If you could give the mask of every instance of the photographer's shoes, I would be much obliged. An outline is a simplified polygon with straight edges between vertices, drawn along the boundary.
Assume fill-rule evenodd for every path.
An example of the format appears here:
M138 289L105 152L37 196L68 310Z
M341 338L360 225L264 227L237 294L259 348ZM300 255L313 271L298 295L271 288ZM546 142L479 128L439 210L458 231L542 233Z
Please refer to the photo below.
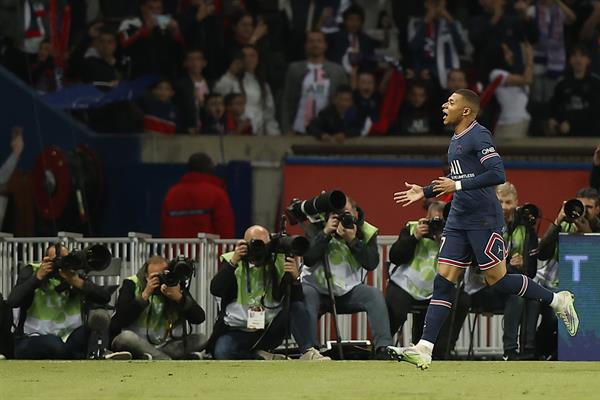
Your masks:
M265 360L277 360L275 361L284 360L289 360L290 358L282 354L272 353L262 350L257 350L256 349L255 354Z
M390 355L395 358L399 361L404 361L412 364L423 370L427 369L430 366L432 359L430 350L423 346L414 345L409 347L400 347L388 346L387 348Z
M312 347L311 347L300 356L299 360L308 361L331 361L331 357L323 356L316 348Z
M563 322L570 336L575 336L578 330L579 320L577 313L574 307L574 295L568 291L563 291L556 293L555 297L556 305L551 304L556 314Z
M129 352L125 351L115 352L109 351L107 350L104 355L102 359L109 360L131 360L133 355Z

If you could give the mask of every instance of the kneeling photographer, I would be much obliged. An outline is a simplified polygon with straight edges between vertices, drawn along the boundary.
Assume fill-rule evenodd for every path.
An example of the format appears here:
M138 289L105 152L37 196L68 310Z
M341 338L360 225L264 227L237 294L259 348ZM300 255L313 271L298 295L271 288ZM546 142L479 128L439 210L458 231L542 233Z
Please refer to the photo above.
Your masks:
M321 311L333 311L328 286L327 272L331 272L331 288L338 313L347 313L366 312L374 337L375 359L389 359L385 346L392 345L387 308L382 294L377 288L362 284L365 273L376 269L379 263L379 254L377 244L377 228L365 221L363 212L352 199L346 197L344 205L338 210L325 215L324 220L302 225L310 242L310 247L304 258L304 265L302 269L302 284L306 306L310 319L311 333L316 343L317 323ZM326 193L318 197L329 195Z
M234 251L221 255L221 264L218 272L211 282L210 290L213 295L221 299L221 313L215 325L209 347L215 359L223 360L234 359L285 359L285 356L272 353L284 340L289 332L293 335L299 347L301 360L325 361L330 358L322 356L314 346L309 328L308 316L303 302L297 262L291 255L301 256L307 250L308 242L305 238L288 236L271 238L270 234L264 227L256 225L247 229L244 235L244 240L238 241Z
M192 261L183 257L178 257L170 261L160 256L151 256L135 275L126 278L121 287L116 305L116 311L111 323L112 346L114 350L131 352L135 359L158 360L197 358L197 353L203 350L206 341L204 335L196 334L187 334L187 323L200 324L205 320L205 312L187 290L186 283L193 275L195 268Z
M575 198L564 202L554 222L550 224L539 244L537 258L545 263L538 269L535 281L552 291L558 291L558 261L559 257L558 250L559 232L572 234L581 233L600 233L600 194L595 188L583 188L578 191ZM542 320L537 330L536 345L538 354L547 358L556 356L557 342L557 320L555 314L550 307L540 305L539 310Z
M394 335L406 323L408 313L417 310L421 312L413 312L412 335L412 342L416 344L422 335L426 309L433 293L434 278L437 271L437 260L444 224L444 210L446 203L439 201L433 201L428 205L426 217L415 221L409 221L401 231L399 236L390 249L389 281L387 288L386 301L390 318L391 335ZM435 359L445 359L447 352L453 349L468 311L468 300L466 294L461 291L461 296L455 310L454 325L451 318L447 319L440 332L438 343L435 347L433 355ZM451 336L450 332L450 326L455 326Z
M91 304L106 305L110 300L110 291L95 284L75 271L82 269L88 272L92 270L102 270L108 266L111 258L110 253L104 246L96 245L71 255L65 246L58 244L49 247L41 263L32 263L20 269L16 286L12 290L7 302L13 308L20 308L17 330L15 334L15 343L14 354L16 359L84 359L95 353L97 358L131 359L131 355L127 353L112 354L105 349L96 349L98 339L107 338L102 343L108 343L107 337L110 318L107 310L102 308L90 309Z

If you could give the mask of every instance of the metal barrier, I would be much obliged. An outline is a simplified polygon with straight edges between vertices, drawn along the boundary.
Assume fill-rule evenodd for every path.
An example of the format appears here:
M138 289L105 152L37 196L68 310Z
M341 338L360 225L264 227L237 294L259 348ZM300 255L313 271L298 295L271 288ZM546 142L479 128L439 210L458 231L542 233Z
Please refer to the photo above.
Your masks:
M15 238L8 234L0 233L0 290L6 298L16 281L19 266L41 260L47 248L54 243L61 242L71 250L80 249L92 244L103 244L109 248L113 256L121 260L120 275L110 282L106 276L95 276L91 279L100 284L118 284L124 279L136 273L150 256L158 254L170 259L180 254L195 260L198 264L196 275L192 280L189 291L206 312L206 322L194 327L194 331L209 335L218 312L218 301L209 291L210 281L217 271L219 255L234 248L237 239L223 240L214 235L199 234L197 238L179 239L165 239L153 238L147 234L131 232L125 238L84 238L79 234L60 231L58 237ZM476 354L502 354L502 316L481 317L475 332L473 348ZM380 266L374 271L368 272L365 277L365 283L384 291L387 283L387 273L385 265L388 259L389 247L396 240L396 236L379 236L378 240L380 255ZM365 339L369 337L366 313L359 313L352 315L341 315L339 319L340 333L344 339ZM456 345L456 352L466 354L469 347L469 326L473 323L474 316L470 315L466 320ZM320 321L318 328L321 342L324 343L332 337L334 332L331 317L328 313ZM410 315L400 334L399 341L402 345L407 345L411 337L412 319Z

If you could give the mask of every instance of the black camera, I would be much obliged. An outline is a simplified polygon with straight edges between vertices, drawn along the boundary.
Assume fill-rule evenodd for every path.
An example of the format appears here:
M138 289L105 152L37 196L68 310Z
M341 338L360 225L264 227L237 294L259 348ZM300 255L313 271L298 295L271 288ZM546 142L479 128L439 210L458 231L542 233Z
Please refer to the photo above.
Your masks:
M534 226L537 222L541 215L540 209L535 205L531 203L527 203L522 206L516 208L514 213L515 219L515 225L519 225Z
M445 221L443 218L439 217L433 217L423 222L428 225L429 231L429 233L425 236L432 239L433 239L440 236L442 233L445 225Z
M294 235L272 234L270 243L266 244L261 239L253 239L248 242L248 252L246 258L248 262L257 265L265 265L272 254L284 254L287 256L303 256L308 250L310 245L309 241L304 236Z
M75 271L79 270L83 270L85 274L94 271L101 271L107 268L110 264L112 257L111 253L107 247L99 244L89 246L81 250L72 252L65 256L61 256L61 244L55 244L56 256L51 262L56 273L58 269Z
M573 223L585 214L585 206L580 200L576 199L571 199L566 201L563 208L565 215L564 219L566 222Z
M340 222L344 228L348 229L352 229L357 222L356 218L350 213L350 212L346 211L339 215L339 218Z
M342 192L338 190L323 192L319 195L307 200L302 200L294 198L286 210L290 223L295 224L302 222L308 219L312 222L315 222L316 216L321 213L327 214L332 212L341 213L346 203L346 195Z
M164 284L169 287L174 287L180 284L183 284L192 277L195 271L195 265L192 260L183 256L177 256L176 258L170 261L166 269L162 271L158 274L159 281L161 285Z

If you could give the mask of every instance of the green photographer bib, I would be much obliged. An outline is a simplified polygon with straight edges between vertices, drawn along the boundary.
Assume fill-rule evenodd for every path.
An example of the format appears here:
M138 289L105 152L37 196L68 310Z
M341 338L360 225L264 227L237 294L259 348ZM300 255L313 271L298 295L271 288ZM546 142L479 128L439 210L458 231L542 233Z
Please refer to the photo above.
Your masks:
M162 295L151 295L148 300L149 304L140 314L133 324L124 329L134 331L138 336L148 339L153 345L162 344L171 337L179 337L183 335L183 322L177 311L167 307L167 299ZM143 290L139 277L135 275L125 278L135 283L135 294L136 298L141 298Z
M401 265L396 267L392 265L390 269L391 275L389 279L417 300L425 300L431 298L433 290L433 283L437 270L437 259L439 248L439 243L430 238L424 237L417 242L413 257L408 264ZM407 224L410 234L413 235L418 225L418 221L409 221Z
M343 239L333 236L328 244L327 256L332 276L333 285L332 289L335 296L341 296L347 293L357 285L362 283L362 267L352 254L349 247ZM302 281L312 285L322 294L327 294L327 282L322 262L320 262L312 268L303 268ZM365 221L361 227L364 243L368 243L378 232L377 228Z
M76 329L83 325L82 312L82 304L83 298L81 294L68 290L58 293L55 288L61 284L60 279L50 278L39 288L35 289L32 304L26 311L27 315L24 325L24 335L46 335L50 334L55 335L66 341L70 334ZM42 264L30 264L33 268L33 274L35 275Z
M281 308L279 303L273 299L271 276L268 270L264 267L249 266L245 268L242 261L237 263L234 273L237 285L237 292L235 301L227 305L225 312L225 322L228 326L242 328L247 328L248 312L249 309L260 309L264 308L262 302L267 307L265 310L265 322L268 323L272 321L279 312ZM284 271L285 255L278 253L275 262L275 271L279 283L284 275ZM220 256L221 261L231 262L234 252L228 252Z

